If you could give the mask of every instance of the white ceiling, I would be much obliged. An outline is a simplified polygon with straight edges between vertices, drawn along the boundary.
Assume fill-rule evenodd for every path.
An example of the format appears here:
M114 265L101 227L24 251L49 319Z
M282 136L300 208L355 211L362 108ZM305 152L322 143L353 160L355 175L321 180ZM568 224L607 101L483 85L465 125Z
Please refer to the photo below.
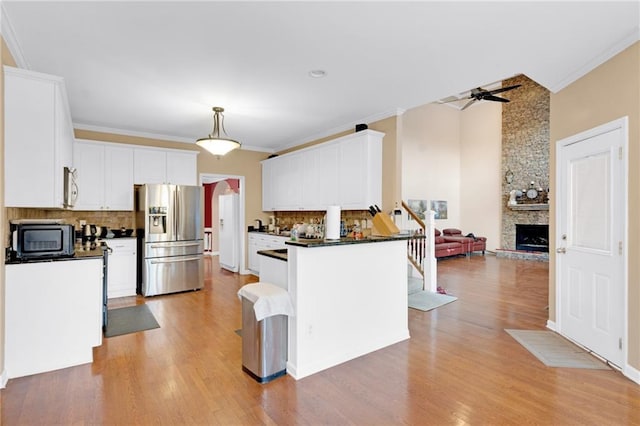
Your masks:
M19 66L64 77L75 127L189 142L212 132L212 106L224 106L228 136L243 142L243 148L270 151L282 149L392 115L402 111L522 73L555 92L639 39L639 1L499 2L470 1L284 2L145 1L135 2L100 1L44 2L3 0L1 32ZM313 80L307 73L318 68L327 71L327 77Z

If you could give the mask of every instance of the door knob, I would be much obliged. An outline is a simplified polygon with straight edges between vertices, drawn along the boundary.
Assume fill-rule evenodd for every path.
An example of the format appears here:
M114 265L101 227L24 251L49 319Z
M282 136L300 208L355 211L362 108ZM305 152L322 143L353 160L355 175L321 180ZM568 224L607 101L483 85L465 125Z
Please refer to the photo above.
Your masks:
M556 251L558 253L562 254L566 253L566 248L562 247L561 248L557 248Z

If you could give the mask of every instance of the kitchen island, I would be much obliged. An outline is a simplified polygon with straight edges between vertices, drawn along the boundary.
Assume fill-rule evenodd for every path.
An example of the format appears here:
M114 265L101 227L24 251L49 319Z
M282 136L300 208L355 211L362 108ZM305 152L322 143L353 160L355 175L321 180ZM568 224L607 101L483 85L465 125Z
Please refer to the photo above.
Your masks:
M7 259L5 269L5 366L8 379L45 372L93 362L93 347L102 345L103 253L101 246L91 248L76 247L74 257L23 261Z
M295 310L295 316L289 317L287 372L296 380L409 338L408 323L407 276L407 234L390 237L372 237L359 240L344 238L337 240L300 240L287 242L287 285Z

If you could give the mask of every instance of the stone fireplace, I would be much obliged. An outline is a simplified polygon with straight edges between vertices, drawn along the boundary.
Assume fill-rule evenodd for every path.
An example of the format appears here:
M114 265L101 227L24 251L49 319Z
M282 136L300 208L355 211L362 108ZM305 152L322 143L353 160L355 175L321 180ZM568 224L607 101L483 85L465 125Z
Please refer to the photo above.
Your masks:
M548 235L549 213L546 201L549 182L549 133L550 95L549 91L524 75L502 81L504 86L520 84L518 89L509 91L510 102L503 104L502 114L502 232L501 251L518 251L516 240L516 225L533 225L532 229L543 226L547 231L547 253L548 251ZM508 206L511 190L518 190L524 194L518 198L518 206ZM545 198L530 199L525 195L531 187L544 194ZM533 250L525 249L525 253Z

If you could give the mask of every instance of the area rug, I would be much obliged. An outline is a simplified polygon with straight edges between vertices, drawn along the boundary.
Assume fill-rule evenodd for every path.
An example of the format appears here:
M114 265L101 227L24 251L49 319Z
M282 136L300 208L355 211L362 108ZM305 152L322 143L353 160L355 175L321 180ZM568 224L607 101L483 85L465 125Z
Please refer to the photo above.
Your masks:
M552 367L578 368L589 369L611 369L606 364L588 352L552 331L540 330L523 330L505 329L511 336L547 366Z
M107 310L107 326L105 332L105 337L112 337L161 327L160 326L146 304Z
M408 295L408 306L411 308L423 311L429 311L457 300L457 297L445 294L435 293L427 291L419 290Z

